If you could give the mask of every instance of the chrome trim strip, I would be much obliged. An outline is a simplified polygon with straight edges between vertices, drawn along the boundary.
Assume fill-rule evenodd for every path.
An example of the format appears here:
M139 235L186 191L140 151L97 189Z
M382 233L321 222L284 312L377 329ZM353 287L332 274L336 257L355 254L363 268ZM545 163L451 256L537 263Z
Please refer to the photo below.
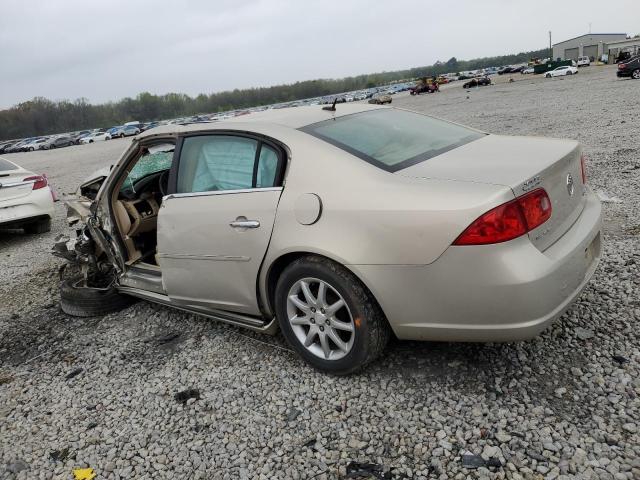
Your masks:
M19 181L15 182L3 183L0 182L0 188L7 188L21 186L29 185L33 185L35 183L34 179L29 181Z
M223 261L236 261L247 262L251 260L251 257L243 256L216 255L206 255L184 254L160 253L157 255L161 258L181 259L200 260Z
M269 187L265 188L257 188L245 189L229 190L217 191L199 192L181 193L171 194L164 196L162 200L163 202L167 200L176 198L195 197L207 196L232 194L249 193L261 192L282 191L284 187Z
M213 309L207 310L206 309L192 308L176 305L172 301L167 295L160 294L135 288L120 285L117 287L120 292L150 301L158 303L180 310L201 315L209 318L238 326L244 327L259 332L270 333L273 329L275 318L271 319L262 319L231 312L221 311Z

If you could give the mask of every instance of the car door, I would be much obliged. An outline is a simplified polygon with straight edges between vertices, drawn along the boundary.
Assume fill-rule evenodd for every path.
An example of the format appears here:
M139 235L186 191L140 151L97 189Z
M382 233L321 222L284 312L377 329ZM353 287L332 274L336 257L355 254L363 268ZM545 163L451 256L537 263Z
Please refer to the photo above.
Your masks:
M231 134L209 134L185 137L177 150L169 184L173 192L164 198L158 217L158 261L161 268L164 289L175 304L188 307L220 309L248 314L258 315L257 276L271 238L276 212L282 189L281 180L285 154L276 144L256 138Z

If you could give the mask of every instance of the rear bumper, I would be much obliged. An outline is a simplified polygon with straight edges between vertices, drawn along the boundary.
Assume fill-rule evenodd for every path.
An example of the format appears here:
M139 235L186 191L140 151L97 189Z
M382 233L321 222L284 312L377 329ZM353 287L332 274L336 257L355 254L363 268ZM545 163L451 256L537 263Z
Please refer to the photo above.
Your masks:
M601 204L589 189L585 208L571 228L556 242L544 252L539 252L526 236L503 244L467 247L451 247L433 264L422 266L404 266L362 265L350 267L367 285L378 300L397 336L402 339L452 341L516 341L534 337L565 312L581 292L595 271L601 255Z
M0 202L0 226L18 225L24 223L28 220L36 218L42 218L46 217L53 218L54 214L54 205L50 188L46 187L33 191L25 196L10 200Z
M617 71L616 73L617 77L630 77L632 74L632 72L630 71Z

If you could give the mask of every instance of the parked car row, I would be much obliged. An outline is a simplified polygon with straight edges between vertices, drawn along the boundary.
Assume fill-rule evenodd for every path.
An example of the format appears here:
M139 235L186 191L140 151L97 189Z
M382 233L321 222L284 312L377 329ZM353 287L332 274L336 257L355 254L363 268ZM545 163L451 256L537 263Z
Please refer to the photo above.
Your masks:
M344 93L311 98L266 106L258 106L246 109L208 114L202 114L162 121L154 121L145 123L134 121L106 129L83 130L61 135L32 137L24 139L0 142L0 154L60 148L76 144L86 144L118 138L130 137L160 125L173 124L191 124L224 120L254 112L282 108L337 103L347 103L357 101L367 101L378 104L391 103L391 96L401 92L410 90L417 94L414 82L401 82L394 84L375 87ZM439 85L460 80L469 80L462 85L465 89L491 84L490 75L503 75L507 73L535 74L536 70L548 78L578 74L578 67L590 66L591 60L588 56L580 56L577 61L553 62L566 64L552 69L553 65L548 63L550 59L536 60L530 64L508 65L439 75L433 83ZM617 76L640 79L640 54L632 57L626 57L618 63ZM537 67L540 63L551 70L541 72Z
M93 143L99 141L109 140L113 138L121 138L136 135L150 128L157 126L159 122L152 122L145 124L137 122L132 123L113 127L107 130L106 129L84 130L67 134L47 136L30 137L25 139L0 142L0 154L5 154L21 152L30 152L40 150L46 150L66 147L74 145Z
M4 154L40 150L47 150L56 148L60 148L73 145L74 141L70 135L57 135L59 136L41 137L33 137L17 141L11 141L0 143L0 154Z

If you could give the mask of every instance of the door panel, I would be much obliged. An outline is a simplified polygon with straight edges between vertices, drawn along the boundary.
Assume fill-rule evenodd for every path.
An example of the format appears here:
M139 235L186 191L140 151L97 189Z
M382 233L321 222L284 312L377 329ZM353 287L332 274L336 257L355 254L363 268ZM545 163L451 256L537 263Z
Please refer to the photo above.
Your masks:
M257 275L271 237L276 211L282 187L259 189L170 195L164 199L158 217L158 255L165 289L170 298L178 305L220 309L256 315L260 313L257 300L256 283Z

